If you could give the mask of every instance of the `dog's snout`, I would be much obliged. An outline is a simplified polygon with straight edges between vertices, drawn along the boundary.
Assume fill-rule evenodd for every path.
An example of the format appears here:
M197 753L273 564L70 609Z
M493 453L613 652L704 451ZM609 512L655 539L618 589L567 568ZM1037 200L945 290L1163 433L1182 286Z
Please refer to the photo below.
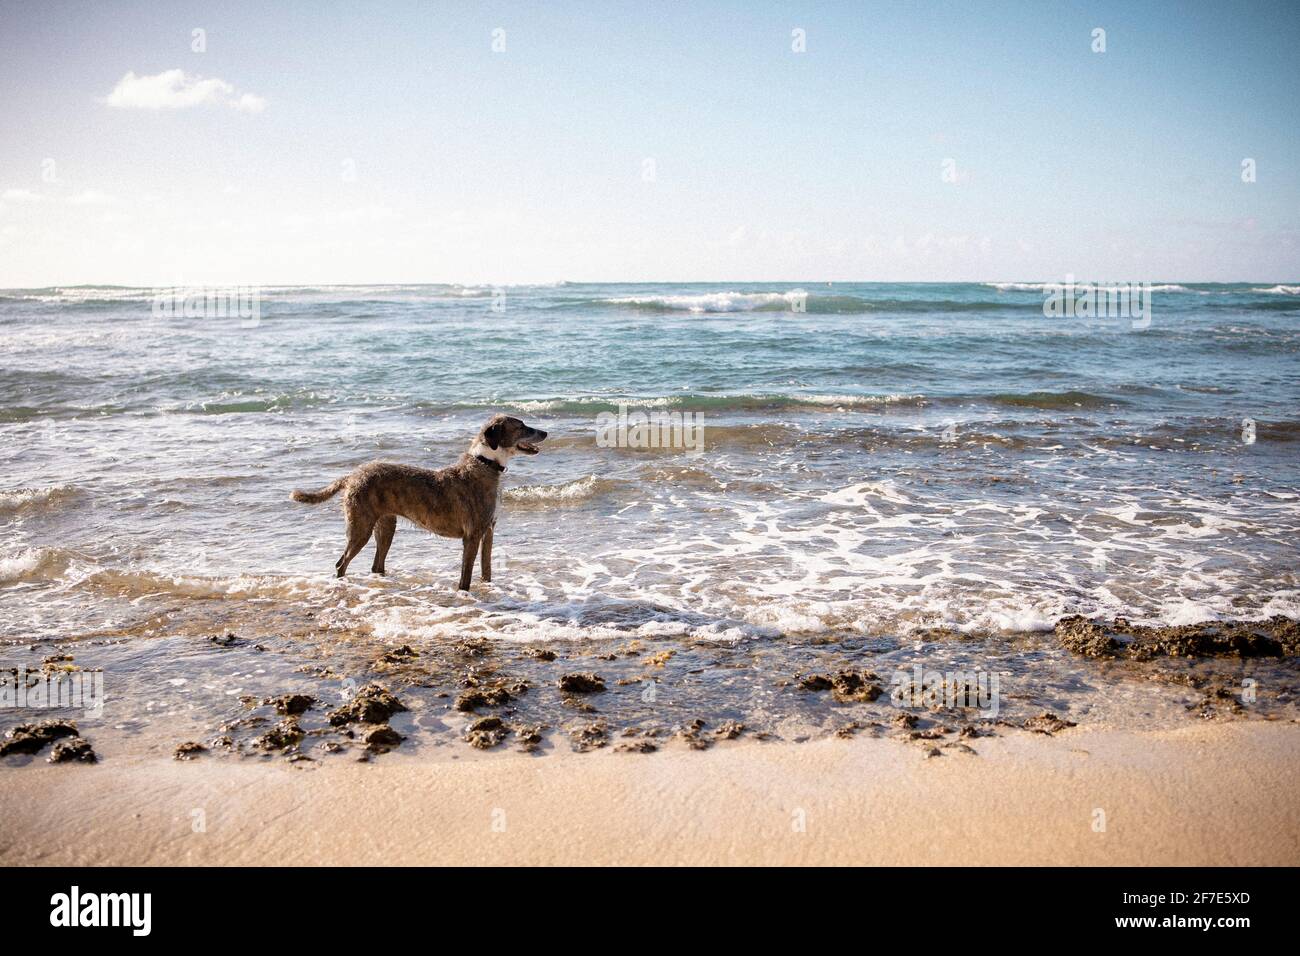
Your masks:
M547 436L547 432L543 430L537 429L533 429L534 433L538 440L544 440Z

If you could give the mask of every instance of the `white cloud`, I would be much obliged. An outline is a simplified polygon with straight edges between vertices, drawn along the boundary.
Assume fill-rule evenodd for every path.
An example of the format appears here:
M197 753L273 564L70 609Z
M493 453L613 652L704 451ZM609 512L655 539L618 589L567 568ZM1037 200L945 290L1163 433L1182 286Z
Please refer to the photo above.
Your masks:
M98 206L115 204L117 198L93 189L88 189L68 197L66 201L69 205L82 206Z
M154 75L138 76L131 70L120 80L104 101L109 107L131 109L181 109L203 105L223 104L244 112L260 112L266 105L265 98L249 93L237 95L233 85L219 78L203 78L188 74L180 69L172 69Z
M252 94L246 93L240 96L238 100L230 104L241 111L258 113L265 109L266 103L265 98Z
M0 195L0 199L7 202L22 203L34 203L42 201L43 197L36 193L26 189L11 188L6 190Z
M281 217L281 225L288 228L299 229L341 224L376 223L401 218L400 214L387 206L376 204L369 204L361 206L328 210L312 214L295 213Z

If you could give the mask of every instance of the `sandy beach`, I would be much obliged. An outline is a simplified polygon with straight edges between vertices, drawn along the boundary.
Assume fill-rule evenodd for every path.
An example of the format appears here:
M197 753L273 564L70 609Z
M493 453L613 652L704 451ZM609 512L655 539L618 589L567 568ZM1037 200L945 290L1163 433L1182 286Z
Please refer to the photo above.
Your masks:
M682 748L642 755L606 751L538 756L498 752L431 759L390 754L375 762L304 766L275 762L120 758L93 765L35 765L6 771L0 794L0 865L285 864L564 864L1297 865L1300 859L1300 733L1292 722L1242 721L1151 732L1074 729L1049 736L1019 732L971 741L975 754L952 748L932 757L923 746L885 738L826 739L802 744L738 741L700 753Z

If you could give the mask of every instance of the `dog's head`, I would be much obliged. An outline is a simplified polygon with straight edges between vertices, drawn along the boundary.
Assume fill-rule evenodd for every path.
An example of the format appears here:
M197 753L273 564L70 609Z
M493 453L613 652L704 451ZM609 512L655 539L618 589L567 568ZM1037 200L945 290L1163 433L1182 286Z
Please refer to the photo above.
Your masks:
M539 452L538 444L547 438L547 432L528 426L519 419L504 415L495 415L483 428L477 437L476 442L485 446L493 452L502 453L508 456L517 453L535 455Z

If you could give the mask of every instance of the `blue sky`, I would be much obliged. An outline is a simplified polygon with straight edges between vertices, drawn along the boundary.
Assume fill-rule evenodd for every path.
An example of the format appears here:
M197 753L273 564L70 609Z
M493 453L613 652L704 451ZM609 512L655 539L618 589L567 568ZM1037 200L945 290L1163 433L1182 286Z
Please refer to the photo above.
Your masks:
M1300 275L1300 5L1288 3L1036 3L442 3L0 4L0 287L59 284L627 281L1058 279L1295 281ZM1243 183L1241 162L1255 160L1256 182ZM806 31L806 53L791 49L794 29ZM194 29L206 31L206 52L192 51ZM1096 27L1105 29L1106 52L1092 51ZM505 52L492 50L495 29L504 30Z

